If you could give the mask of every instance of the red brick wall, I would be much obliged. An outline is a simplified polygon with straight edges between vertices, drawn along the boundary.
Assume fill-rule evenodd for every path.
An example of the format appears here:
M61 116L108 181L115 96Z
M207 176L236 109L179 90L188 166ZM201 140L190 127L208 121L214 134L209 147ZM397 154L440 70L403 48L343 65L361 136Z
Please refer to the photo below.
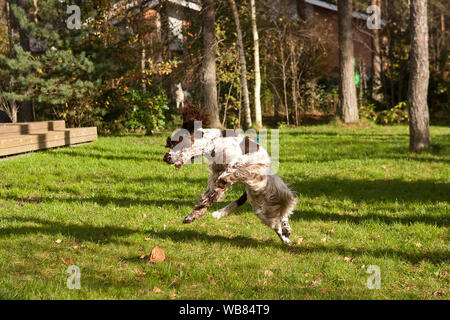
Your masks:
M314 7L314 23L323 27L324 31L323 36L328 44L329 51L327 56L325 58L325 63L328 69L330 77L338 76L339 66L339 54L338 31L338 16L337 12L323 8L318 7ZM364 63L366 72L371 72L372 68L372 63L371 40L370 34L364 34L370 31L366 25L366 21L358 19L354 19L354 30L353 34L354 44L354 53L358 66Z

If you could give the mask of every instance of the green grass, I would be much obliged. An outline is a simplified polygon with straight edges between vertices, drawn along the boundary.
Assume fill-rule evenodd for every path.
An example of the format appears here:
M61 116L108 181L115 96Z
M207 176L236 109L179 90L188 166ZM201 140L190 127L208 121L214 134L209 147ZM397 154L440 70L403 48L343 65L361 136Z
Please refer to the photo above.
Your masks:
M449 295L450 145L450 128L432 127L432 151L415 156L408 152L408 128L404 126L382 127L362 127L318 126L281 130L279 175L297 192L299 202L291 221L293 246L282 245L275 233L260 223L247 203L235 214L220 220L208 216L190 225L181 222L205 187L208 174L207 165L190 165L179 170L162 162L166 133L151 137L137 136L101 137L97 142L77 147L54 149L0 161L0 298L7 299L352 299L448 299ZM66 286L68 263L81 267L81 290L69 290ZM368 265L378 265L381 271L381 290L369 290L366 286ZM165 251L167 260L159 264L151 264L140 258L157 245ZM243 186L236 185L212 211L239 197Z

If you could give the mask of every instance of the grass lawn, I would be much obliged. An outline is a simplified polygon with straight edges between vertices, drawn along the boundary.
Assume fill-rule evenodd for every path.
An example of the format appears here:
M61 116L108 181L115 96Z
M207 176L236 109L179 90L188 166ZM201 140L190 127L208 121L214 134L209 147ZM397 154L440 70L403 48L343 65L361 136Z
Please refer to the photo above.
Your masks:
M230 216L217 221L209 216L186 226L182 221L206 186L208 171L206 165L192 165L177 169L162 162L166 133L150 137L138 136L100 137L99 141L77 147L54 149L0 161L0 298L5 299L400 299L450 299L450 246L449 242L450 204L450 128L432 127L432 151L415 156L408 152L408 128L404 126L370 126L364 127L318 126L280 130L280 175L297 192L299 203L291 220L293 246L282 245L275 233L258 221L247 204ZM73 264L81 268L81 290L70 290L66 287L67 267ZM368 265L380 266L382 287L377 291L366 288ZM148 254L155 245L165 250L167 260L157 265L140 258ZM238 198L244 188L236 184L210 212Z

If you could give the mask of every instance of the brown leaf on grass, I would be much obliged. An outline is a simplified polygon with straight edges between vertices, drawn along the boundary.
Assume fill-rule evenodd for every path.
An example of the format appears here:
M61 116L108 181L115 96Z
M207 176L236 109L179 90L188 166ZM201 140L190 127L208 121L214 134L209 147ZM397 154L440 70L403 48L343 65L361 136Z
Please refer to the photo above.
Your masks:
M327 289L324 288L320 290L321 294L326 294L328 292Z
M349 257L345 257L344 260L348 263L352 263L354 260L354 258Z
M313 286L317 286L321 284L322 283L321 279L317 279L319 280L315 280L311 282L312 287Z
M335 232L335 228L333 226L332 229L329 230L329 233L334 233Z
M149 257L149 262L154 263L160 263L164 261L165 259L165 254L164 250L157 246L155 246L152 250Z
M420 242L416 243L415 242L415 246L419 248L423 246Z
M264 273L264 275L269 276L273 276L273 272L270 270L265 270Z
M162 291L161 289L155 286L152 290L149 291L149 294L154 293L161 293Z
M139 257L141 260L145 259L146 255L144 254Z
M302 243L304 239L302 237L297 239L297 244L301 244Z
M55 242L58 244L59 244L63 241L61 239L57 239Z
M61 259L63 263L68 265L72 264L72 260L70 257L65 259L63 258L61 258Z

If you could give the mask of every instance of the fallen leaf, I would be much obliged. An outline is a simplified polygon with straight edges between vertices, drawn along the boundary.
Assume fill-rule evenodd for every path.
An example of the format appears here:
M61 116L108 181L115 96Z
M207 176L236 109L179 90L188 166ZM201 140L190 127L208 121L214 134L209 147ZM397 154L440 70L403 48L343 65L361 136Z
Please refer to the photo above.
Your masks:
M321 284L322 283L321 279L317 279L319 280L312 281L311 284L313 286L317 286Z
M335 228L333 226L331 230L329 230L329 233L334 233L335 232Z
M352 263L354 259L354 258L349 257L345 257L344 260L348 263Z
M61 239L57 239L55 242L59 244L60 243L63 241Z
M297 239L297 244L301 244L303 242L303 238L302 237Z
M327 239L326 237L325 237L320 240L325 243Z
M320 292L323 294L326 294L327 293L327 289L323 288L323 290L322 288Z
M147 256L144 254L140 256L140 258L141 260L145 258Z
M165 259L165 254L164 250L157 246L155 246L152 250L149 257L149 261L153 263L159 263L164 261Z
M419 248L423 246L422 244L418 242L419 243L415 243L415 246Z
M264 273L264 275L269 276L273 276L273 272L270 270L265 270Z
M62 262L68 265L72 264L72 260L70 257L66 259L61 258Z
M161 289L155 286L152 290L151 292L156 293L160 293L163 291Z
M146 275L146 272L145 272L141 270L136 270L137 274L140 276Z

